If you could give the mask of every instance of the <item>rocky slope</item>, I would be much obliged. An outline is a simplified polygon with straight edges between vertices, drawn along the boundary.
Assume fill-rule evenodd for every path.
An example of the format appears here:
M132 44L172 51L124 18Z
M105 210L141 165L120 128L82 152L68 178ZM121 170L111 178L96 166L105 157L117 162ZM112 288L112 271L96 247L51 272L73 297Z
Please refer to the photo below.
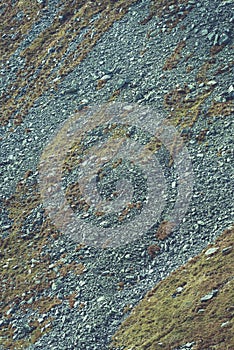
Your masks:
M1 22L1 55L0 172L1 186L0 209L1 246L0 349L107 349L115 347L121 349L233 349L233 294L232 290L233 252L233 231L230 227L233 223L232 201L233 175L233 128L232 119L234 111L233 52L233 1L211 0L203 1L181 0L77 1L67 0L9 1L0 4ZM103 213L99 210L89 213L90 207L80 194L80 189L75 181L79 174L78 165L95 156L112 154L111 148L104 148L107 136L112 140L125 139L130 143L140 142L149 146L143 156L155 154L156 163L148 161L149 170L148 181L159 175L158 185L166 186L167 198L160 200L155 208L148 207L147 214L136 221L155 188L153 180L147 192L145 177L130 164L115 159L100 169L96 183L104 198L111 198L110 205L119 189L116 184L123 176L133 183L135 198L116 214L104 217L123 239L118 247L103 245L88 245L67 235L55 219L48 214L40 184L40 175L55 187L54 179L40 169L41 160L48 159L46 171L51 171L62 154L62 185L69 208L86 216L87 225L93 220L92 232L106 229L102 222ZM180 161L190 163L189 178L176 161L181 149L172 142L169 147L160 136L154 138L153 128L157 118L165 118L169 141L179 140L183 142L184 158ZM137 236L125 242L128 232L135 223L139 230ZM80 132L69 140L69 133L74 125ZM122 117L129 117L127 125L118 124ZM63 220L66 214L56 206ZM208 250L216 239L215 250ZM148 108L149 113L144 115L144 108ZM114 176L115 168L120 172Z

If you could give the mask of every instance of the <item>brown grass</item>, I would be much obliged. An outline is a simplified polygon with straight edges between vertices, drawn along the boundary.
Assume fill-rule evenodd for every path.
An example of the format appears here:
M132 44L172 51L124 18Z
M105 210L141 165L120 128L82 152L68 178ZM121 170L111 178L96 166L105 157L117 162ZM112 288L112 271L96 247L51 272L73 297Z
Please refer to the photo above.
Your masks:
M214 349L225 350L234 348L234 324L233 320L234 304L233 306L234 294L233 272L234 264L234 250L233 246L234 234L234 226L224 231L214 244L209 246L199 255L174 272L167 278L156 285L154 289L147 293L143 300L133 309L130 315L122 324L119 329L113 337L113 341L111 348L118 346L122 346L126 349L139 350L159 350L163 349L168 350L178 347L188 342L195 342L194 350ZM215 289L219 289L217 295L206 302L202 302L201 298L208 293ZM216 247L219 249L212 255L207 256L205 252L211 247ZM182 291L176 293L177 287L182 287Z

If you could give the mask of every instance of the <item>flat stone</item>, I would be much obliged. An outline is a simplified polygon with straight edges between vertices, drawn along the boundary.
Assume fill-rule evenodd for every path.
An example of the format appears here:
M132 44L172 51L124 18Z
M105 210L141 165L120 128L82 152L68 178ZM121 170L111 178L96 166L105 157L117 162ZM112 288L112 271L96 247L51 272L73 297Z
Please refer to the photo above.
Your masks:
M217 82L215 80L211 80L207 82L208 87L209 86L213 86L217 85Z
M197 224L201 226L205 225L204 221L200 220L199 221L198 219Z
M104 80L103 81L111 79L111 76L109 75L106 75L102 76L100 80Z
M206 29L205 29L201 31L201 35L204 36L206 36L208 34L208 30Z
M27 302L28 304L32 304L34 299L33 298L32 296Z
M225 45L229 43L230 42L230 38L226 33L222 33L220 37L218 42L220 46L221 45Z
M183 291L183 287L179 286L176 290L177 293L181 293Z
M205 253L206 256L210 256L217 252L219 249L220 248L214 248L216 247L212 248L209 248Z
M210 300L217 295L218 291L216 288L215 290L213 290L209 293L204 296L200 299L202 301L200 302L205 302Z
M205 312L205 309L200 309L196 312L201 313Z
M227 255L228 254L232 251L233 247L234 246L229 246L224 248L223 247L222 253L223 255Z

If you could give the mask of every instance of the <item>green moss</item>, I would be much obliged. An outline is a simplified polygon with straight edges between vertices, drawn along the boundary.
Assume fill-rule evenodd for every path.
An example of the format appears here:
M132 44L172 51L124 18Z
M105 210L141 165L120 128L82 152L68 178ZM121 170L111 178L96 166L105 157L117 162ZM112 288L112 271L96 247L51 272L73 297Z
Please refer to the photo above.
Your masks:
M198 84L204 83L205 89L196 96L192 98L188 98L190 90L186 84L185 85L171 90L164 97L164 107L169 113L168 119L173 125L177 126L181 129L188 127L192 127L197 120L201 115L202 108L205 102L214 90L214 86L207 84L212 78L211 70L216 62L215 58L213 57L204 62L199 69L196 75L196 80ZM208 110L205 114L206 117L211 117L216 116L223 117L231 115L234 111L234 104L232 100L221 102L212 101ZM178 62L181 46L180 48L179 44L165 64L164 69L172 69ZM230 62L227 66L218 68L214 74L214 76L220 74L231 71L234 62Z
M154 350L161 349L169 350L192 341L196 343L194 349L198 350L211 349L219 349L221 350L234 348L234 327L233 316L234 284L233 277L234 255L233 243L234 235L234 226L232 228L225 230L213 245L209 245L202 253L174 272L167 278L159 283L154 289L147 293L143 300L132 311L130 315L122 324L119 329L113 337L113 342L111 347L123 346L124 349L141 350L150 349ZM218 288L218 295L205 302L200 301L203 296ZM207 256L205 253L209 247L217 247L218 249L213 255ZM176 295L176 288L183 287L182 291ZM228 255L222 250L230 246Z

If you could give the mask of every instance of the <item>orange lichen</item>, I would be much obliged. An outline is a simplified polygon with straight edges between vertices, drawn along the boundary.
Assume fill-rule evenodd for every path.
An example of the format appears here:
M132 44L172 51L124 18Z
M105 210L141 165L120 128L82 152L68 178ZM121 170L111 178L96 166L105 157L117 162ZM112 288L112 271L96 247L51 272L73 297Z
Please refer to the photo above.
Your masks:
M97 90L99 90L103 88L107 81L108 80L103 79L99 79L97 82Z
M117 89L119 90L115 90L109 98L108 101L109 102L113 101L120 95L121 89Z
M212 67L215 62L215 59L213 58L211 59L209 59L202 64L198 71L196 76L196 80L199 84L202 83L206 83L209 78L209 71Z
M212 46L210 50L210 54L213 56L215 55L222 50L225 46L224 44L222 45L216 45Z

